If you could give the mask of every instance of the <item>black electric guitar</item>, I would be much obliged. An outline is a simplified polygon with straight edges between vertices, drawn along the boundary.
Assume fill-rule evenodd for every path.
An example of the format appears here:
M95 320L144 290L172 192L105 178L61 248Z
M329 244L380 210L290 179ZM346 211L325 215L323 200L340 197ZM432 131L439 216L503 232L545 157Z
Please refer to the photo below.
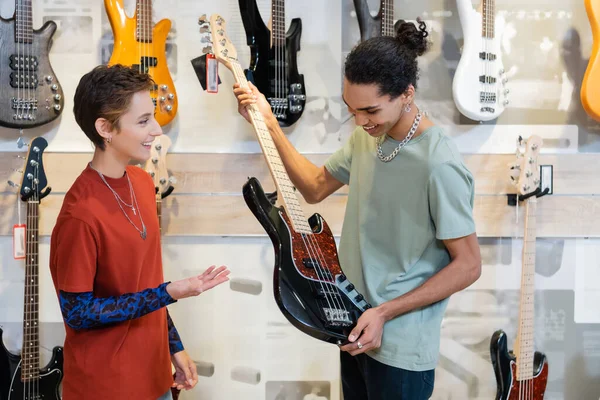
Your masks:
M10 379L7 396L7 400L60 400L59 386L63 376L63 347L54 347L52 357L47 366L40 370L39 333L39 288L38 284L39 256L38 228L39 224L39 202L50 193L43 166L42 156L44 150L47 146L47 141L41 137L37 137L32 141L24 169L24 175L20 189L21 198L27 205L27 217L25 246L26 250L23 330L23 340L21 356L12 354L2 345L2 349L8 358L10 366Z
M395 36L394 25L394 7L393 0L380 0L380 10L376 17L371 16L367 0L353 0L358 21L362 42L372 37L381 36Z
M274 270L274 297L281 311L291 324L303 332L322 341L341 344L347 342L347 337L360 315L370 306L343 274L338 260L336 244L330 229L323 218L317 213L307 220L301 207L293 186L265 123L256 106L250 106L248 110L256 133L278 192L269 195L265 194L258 180L253 177L243 186L243 196L248 206L270 237L274 246L276 264ZM244 72L238 60L236 50L225 34L225 21L220 15L213 15L210 20L210 30L216 59L232 71L236 82L243 87L249 87ZM282 206L274 205L279 197Z
M15 16L9 20L0 19L0 87L0 126L25 129L43 125L57 118L62 111L64 103L63 92L49 61L49 54L52 38L57 28L56 22L48 21L38 30L32 30L32 0L15 0Z
M294 18L286 35L285 28L285 0L272 0L272 31L265 25L261 17L255 0L239 0L240 11L247 38L247 43L251 50L251 60L249 68L245 71L247 77L269 101L273 112L282 127L292 126L301 116L305 106L306 94L303 75L298 73L297 60L297 53L300 49L300 43L302 28L301 18Z
M0 327L0 400L8 400L8 389L10 385L11 376L10 373L10 364L7 356L8 352L4 346L3 337L3 331Z
M519 200L525 201L525 229L523 242L522 267L518 336L514 352L508 352L506 333L501 330L495 331L490 344L490 353L497 383L497 391L496 400L543 400L548 377L548 364L545 354L534 351L534 294L536 242L536 196L540 196L540 174L537 160L539 151L543 142L539 136L532 136L527 139L525 153L518 152L520 162L512 166L512 171L518 172L518 178L511 176L518 189Z

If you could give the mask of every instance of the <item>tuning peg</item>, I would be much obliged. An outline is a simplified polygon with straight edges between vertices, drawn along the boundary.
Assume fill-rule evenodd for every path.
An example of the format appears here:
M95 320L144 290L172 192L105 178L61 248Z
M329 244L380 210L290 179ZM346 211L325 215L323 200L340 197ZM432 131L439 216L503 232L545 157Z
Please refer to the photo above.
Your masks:
M213 43L211 38L209 36L205 36L199 41L202 43L211 43L211 44Z
M208 25L202 25L199 31L201 33L209 33L210 31L210 29Z
M213 52L212 46L207 46L202 49L202 54L208 54Z
M208 24L208 20L206 14L203 14L203 15L199 17L198 22L199 25Z
M9 180L8 183L8 185L15 188L19 188L20 186L19 184L12 182L14 181Z
M169 177L169 181L172 185L173 184L177 183L177 178L175 176L171 176Z

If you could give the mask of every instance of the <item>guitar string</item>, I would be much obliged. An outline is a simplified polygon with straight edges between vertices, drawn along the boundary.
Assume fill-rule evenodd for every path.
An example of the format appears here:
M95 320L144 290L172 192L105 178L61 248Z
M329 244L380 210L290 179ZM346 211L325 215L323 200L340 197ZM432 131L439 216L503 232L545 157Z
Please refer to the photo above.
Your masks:
M276 20L274 26L274 46L276 46L276 69L278 77L276 80L277 91L276 94L276 111L277 115L281 114L281 87L282 78L280 67L281 69L281 57L280 26L281 22L278 13L278 0L273 1L274 13Z
M281 104L282 106L282 114L286 115L290 111L288 99L289 91L288 83L287 78L288 78L287 59L288 54L287 49L286 23L285 16L285 2L281 0L280 4L281 10L280 24L281 23L280 29L282 52L282 69L283 81L282 94L283 100Z
M23 21L22 12L22 7L21 0L16 2L17 26L17 38L16 42L17 52L17 56L16 60L17 70L16 82L17 88L16 109L17 121L19 121L21 117L21 86L23 83L23 76L21 73L21 42L22 38L21 31L22 19Z
M321 286L322 291L328 306L331 310L335 310L334 306L336 302L328 290L325 289L324 285L325 277L325 273L318 263L316 265L315 272L318 278L318 281ZM264 122L260 114L250 111L255 119L260 122ZM314 258L314 252L311 252L312 249L308 246L303 238L304 243L307 248L310 257ZM238 63L236 66L238 76L240 74L241 68ZM310 287L314 288L314 282L310 279L308 279ZM327 319L325 315L325 320Z
M325 274L318 262L315 269L316 273L319 278L318 282L320 285L327 303L331 310L335 310L331 303L335 304L336 302L332 295L325 288L323 284ZM243 73L241 73L241 66L236 62L231 62L234 71L234 76L236 76L239 83L243 86L245 84L247 87ZM260 122L264 122L260 116L260 113L254 109L250 109L249 112L253 118ZM310 279L308 279L310 287L314 289L314 282ZM311 250L308 246L307 249L310 255Z
M274 59L275 67L275 83L274 104L273 108L277 118L279 114L279 105L278 101L279 97L279 86L281 78L279 74L279 64L278 66L280 56L279 55L280 50L279 48L277 35L278 31L278 21L276 13L277 1L278 0L274 0L272 5L273 9L272 10L273 18L272 25L272 45L275 49L275 61Z
M31 58L32 54L32 44L29 43L30 37L32 18L31 0L27 0L25 5L26 9L26 22L24 28L25 32L24 33L24 45L26 50L25 61L27 81L27 99L25 103L27 108L27 114L26 116L29 121L32 116L32 94L31 94L33 82L33 77L32 62Z
M531 246L532 251L529 248L531 243L531 238L529 234L532 229L531 225L536 223L535 218L535 210L536 202L535 198L531 198L526 202L525 224L526 228L527 240L524 236L523 253L523 264L522 268L528 268L527 272L530 276L531 262L532 253L535 263L535 241ZM534 339L528 335L526 339L528 344L526 351L527 356L525 361L523 361L522 346L521 339L519 342L519 352L517 362L522 361L525 367L529 366L525 372L526 376L533 372L533 360L531 344ZM529 378L519 381L519 399L533 399L534 394L533 378ZM524 287L529 284L525 282L525 271L522 276L521 302L522 308L526 308L523 312L527 318L531 318L531 309L533 302L529 301L524 301L525 294L523 291ZM533 217L530 213L530 209L533 209ZM522 314L520 320L523 320L524 316ZM520 325L520 329L524 328ZM520 372L519 375L524 372ZM522 335L520 335L520 340Z
M236 76L238 81L242 86L246 85L247 87L247 82L245 82L245 78L243 78L243 73L240 72L241 68L238 63L232 62L234 76ZM259 113L255 113L251 110L247 110L257 122L263 122L261 117ZM321 281L321 289L322 289L326 299L330 308L333 308L329 300L329 296L327 296L327 292L323 286ZM309 279L309 286L314 289L314 282ZM268 155L268 151L266 148L265 151Z
M32 368L34 372L32 377L34 390L35 399L37 399L39 394L39 346L39 328L37 324L38 318L39 308L38 275L38 259L39 247L38 243L39 203L40 199L39 186L39 171L41 164L41 157L42 151L37 152L37 164L35 168L35 177L33 185L33 193L34 201L33 205L34 211L34 230L32 234L32 244L33 256L31 262L31 279L36 281L32 289L33 293L34 291L32 309L33 307L34 320L31 322L33 338L30 343L30 352L36 356L31 359L36 362ZM36 346L35 351L31 348L34 344Z
M319 280L326 300L329 306L329 308L339 316L339 312L343 310L347 313L347 309L341 297L338 286L333 283L330 283L326 271L331 271L327 264L326 260L318 244L315 240L312 234L305 237L302 233L303 242L311 258L317 260L315 271ZM331 292L323 287L323 282L328 283L328 286L333 289ZM232 63L235 65L239 75L244 76L240 74L241 68L238 63ZM257 112L256 119L259 121L264 123L261 116ZM331 307L333 303L336 307ZM329 275L333 278L333 274Z

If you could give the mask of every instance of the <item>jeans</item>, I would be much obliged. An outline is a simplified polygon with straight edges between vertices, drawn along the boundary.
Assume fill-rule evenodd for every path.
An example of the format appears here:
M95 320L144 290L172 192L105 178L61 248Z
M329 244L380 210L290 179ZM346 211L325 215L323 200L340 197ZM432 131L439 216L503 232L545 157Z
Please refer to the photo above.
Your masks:
M434 386L435 370L421 371L411 371L386 365L379 362L363 353L353 357L345 351L340 354L343 400L428 400L432 394Z
M170 387L169 390L164 394L157 399L158 400L173 400L173 399Z

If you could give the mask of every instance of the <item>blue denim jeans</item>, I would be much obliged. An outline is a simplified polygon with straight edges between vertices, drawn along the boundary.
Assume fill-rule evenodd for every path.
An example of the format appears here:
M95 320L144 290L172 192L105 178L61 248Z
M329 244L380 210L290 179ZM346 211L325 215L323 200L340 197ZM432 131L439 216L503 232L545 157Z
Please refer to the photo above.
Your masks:
M421 371L410 371L386 365L379 362L365 354L360 354L354 357L347 353L342 351L340 356L343 400L428 400L432 394L434 386L435 370Z
M173 400L171 389L169 389L166 393L159 397L157 400Z

